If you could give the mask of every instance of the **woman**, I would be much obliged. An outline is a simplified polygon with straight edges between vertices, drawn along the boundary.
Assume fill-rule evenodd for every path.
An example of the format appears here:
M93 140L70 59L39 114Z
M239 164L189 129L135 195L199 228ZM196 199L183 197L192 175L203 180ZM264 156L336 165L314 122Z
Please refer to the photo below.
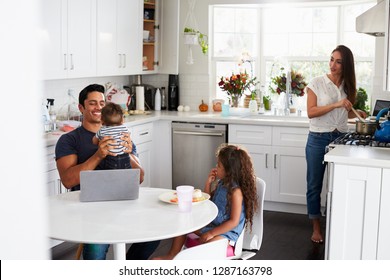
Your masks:
M323 243L323 236L321 230L320 221L321 213L320 196L322 189L325 166L323 162L326 146L335 139L348 131L347 119L356 117L351 109L356 99L356 83L353 54L350 49L340 44L332 53L329 64L330 73L314 78L309 84L306 89L307 93L307 110L310 121L309 134L306 146L307 176L307 206L309 218L312 220L313 228L313 233L310 239L316 243ZM365 119L366 113L359 110L359 114Z

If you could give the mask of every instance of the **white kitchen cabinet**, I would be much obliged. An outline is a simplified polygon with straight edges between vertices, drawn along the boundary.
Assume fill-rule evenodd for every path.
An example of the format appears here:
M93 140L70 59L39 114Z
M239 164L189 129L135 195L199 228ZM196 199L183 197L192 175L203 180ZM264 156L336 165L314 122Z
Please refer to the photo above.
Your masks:
M55 195L66 192L67 190L62 184L60 178L56 165L55 156L55 145L51 145L46 147L46 181L47 193L50 197L50 195Z
M153 171L152 182L152 186L154 187L172 189L172 134L170 133L172 130L172 120L159 120L153 122L153 148L152 163L151 167Z
M336 260L343 259L353 260L360 259L366 260L381 259L390 259L390 242L387 240L390 233L390 220L389 203L390 195L389 191L390 181L390 170L374 167L355 166L335 163L333 163L333 184L330 190L331 195L330 208L328 212L329 220L328 259Z
M141 47L142 37L142 26L138 23L142 20L143 6L143 1L139 0L97 0L97 76L127 75L138 74L142 69L142 51Z
M229 125L229 143L236 144L241 144L249 151L254 163L254 168L257 176L265 180L267 185L266 191L265 200L269 201L298 204L306 204L306 173L305 146L308 132L307 128L289 127L280 127L249 125Z
M377 259L384 260L390 260L390 211L390 169L382 169L382 177L380 207L380 211L378 233Z
M143 29L149 31L149 35L152 36L153 40L144 40L142 44L143 48L143 52L142 56L143 62L143 70L141 74L152 74L156 73L165 74L178 74L178 70L179 28L179 22L180 0L150 0L144 3Z
M136 144L140 162L144 170L144 180L140 187L151 187L152 169L152 162L153 148L152 144L153 136L153 123L149 123L133 126L130 125L129 129L131 132L132 141Z
M42 52L43 62L42 71L43 79L55 79L70 78L91 77L96 75L96 0L43 0L42 5L42 25L40 37L42 41Z

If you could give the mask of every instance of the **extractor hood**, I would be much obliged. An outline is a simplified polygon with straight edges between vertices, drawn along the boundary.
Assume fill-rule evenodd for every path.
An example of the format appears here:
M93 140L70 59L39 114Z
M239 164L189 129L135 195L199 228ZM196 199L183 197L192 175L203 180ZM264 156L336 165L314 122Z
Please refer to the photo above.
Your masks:
M386 0L380 2L376 5L365 12L356 18L356 32L363 33L375 36L385 36L386 20L385 21L386 13Z

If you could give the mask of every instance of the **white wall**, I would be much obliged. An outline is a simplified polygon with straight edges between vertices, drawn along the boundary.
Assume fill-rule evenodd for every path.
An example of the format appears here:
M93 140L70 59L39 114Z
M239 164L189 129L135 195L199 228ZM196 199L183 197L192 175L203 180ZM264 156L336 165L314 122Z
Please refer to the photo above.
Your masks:
M39 56L37 52L36 39L39 35L36 28L39 17L39 0L13 0L13 1L0 1L0 10L2 14L0 18L0 36L2 40L0 47L0 66L1 88L3 100L0 117L3 121L0 142L2 160L0 162L1 177L0 198L0 219L1 223L0 238L0 260L21 259L49 259L47 231L47 207L45 197L45 187L43 166L44 160L40 101L41 93L40 85L37 80Z

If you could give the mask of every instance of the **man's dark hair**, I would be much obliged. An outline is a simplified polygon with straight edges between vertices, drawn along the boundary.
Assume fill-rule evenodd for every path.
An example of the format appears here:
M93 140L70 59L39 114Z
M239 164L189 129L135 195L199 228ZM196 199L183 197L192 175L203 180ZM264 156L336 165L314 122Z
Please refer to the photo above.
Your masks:
M104 86L97 84L91 84L84 88L79 94L79 104L83 106L84 108L84 101L88 98L88 94L95 91L100 92L104 94L105 91Z

